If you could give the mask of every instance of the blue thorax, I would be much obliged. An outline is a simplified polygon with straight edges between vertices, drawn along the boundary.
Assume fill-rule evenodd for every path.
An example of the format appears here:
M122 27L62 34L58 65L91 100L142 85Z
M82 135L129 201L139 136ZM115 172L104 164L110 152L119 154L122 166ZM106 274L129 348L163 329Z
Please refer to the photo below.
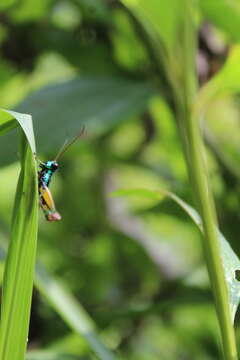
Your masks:
M53 174L58 168L58 163L55 161L47 161L41 166L42 168L42 176L41 176L43 183L47 186L48 186L51 180L51 178Z

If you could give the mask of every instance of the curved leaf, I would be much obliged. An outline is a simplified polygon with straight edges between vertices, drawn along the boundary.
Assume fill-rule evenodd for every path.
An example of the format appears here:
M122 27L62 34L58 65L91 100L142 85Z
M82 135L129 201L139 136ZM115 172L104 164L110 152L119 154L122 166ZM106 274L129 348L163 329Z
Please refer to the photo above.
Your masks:
M87 135L99 133L103 133L111 128L118 123L144 110L146 107L150 98L156 94L156 89L147 84L137 81L131 81L120 78L97 76L92 77L83 77L75 79L55 85L47 86L27 97L16 109L21 112L30 112L34 119L34 126L37 136L38 148L40 152L54 151L56 153L67 137L72 137L78 133L80 128L85 125ZM1 139L0 146L0 163L4 165L16 160L16 155L12 150L12 143L16 143L16 132L15 131Z
M117 123L143 110L146 106L149 99L155 92L153 88L147 84L117 78L97 76L95 77L83 77L75 79L59 84L45 87L26 98L17 108L21 112L29 111L33 116L40 151L49 151L54 147L58 148L66 138L67 135L72 136L79 132L79 130L84 123L87 133L102 133L110 128Z
M1 127L5 124L9 124L10 118L14 117L21 127L21 145L20 150L21 170L18 183L12 220L10 245L8 250L4 273L3 286L1 309L0 334L0 356L1 360L23 360L25 353L27 342L32 292L35 261L37 237L38 219L38 200L36 164L33 152L35 152L35 144L31 116L17 113L1 109L0 116L5 115L1 122Z
M62 319L72 330L85 339L91 349L98 355L99 359L106 360L115 360L118 358L108 349L107 349L96 332L96 328L94 322L80 303L61 281L47 272L43 266L38 263L36 267L34 283L41 295L43 295L49 303ZM47 359L51 356L55 360L55 356L59 356L61 359L61 355L47 352L41 351L36 351L27 353L27 360L33 358L38 360L39 356L42 360L46 354ZM0 250L1 255L0 264L4 261L6 253L4 248L1 245Z
M228 242L224 237L218 229L218 236L220 247L223 266L227 284L228 288L229 300L229 306L233 321L240 301L240 282L236 278L236 272L240 270L240 260L234 252ZM157 199L161 200L163 196L167 196L176 202L191 218L200 230L203 233L202 222L201 218L196 210L174 194L170 192L166 191L154 191L146 189L130 189L128 190L120 190L113 193L114 196L143 196Z
M22 170L20 175L13 214L11 242L7 257L4 276L3 289L2 310L0 328L0 356L1 360L23 360L24 355L27 343L27 339L35 261L38 215L38 200L36 163L34 158L35 148L35 144L31 116L10 111L0 109L4 116L0 117L0 135L7 132L20 125L23 130L22 133L21 161ZM106 348L98 337L94 328L94 324L86 312L68 290L58 281L49 276L39 265L36 274L36 285L68 325L76 332L85 338L89 345L101 360L114 360L115 356ZM11 119L14 115L15 120Z
M8 114L18 122L24 132L28 142L31 148L33 154L37 153L36 152L35 138L34 135L32 120L32 116L28 114L21 113L9 110L1 109L0 107L0 111ZM11 130L15 127L12 122L13 121L15 120L10 120L12 125L10 125L12 126L8 129Z

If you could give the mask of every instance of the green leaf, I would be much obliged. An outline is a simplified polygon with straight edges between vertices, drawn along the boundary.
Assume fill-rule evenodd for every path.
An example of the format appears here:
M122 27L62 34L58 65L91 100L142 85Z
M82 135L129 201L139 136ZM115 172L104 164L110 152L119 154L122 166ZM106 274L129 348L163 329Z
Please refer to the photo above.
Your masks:
M0 114L4 113L7 117L6 122L9 122L9 115L13 116L19 123L21 127L21 146L20 150L21 170L18 183L12 220L10 243L4 272L0 328L0 356L1 360L23 360L24 358L27 341L32 293L35 260L38 222L38 201L37 178L36 164L33 152L35 150L34 135L32 129L31 116L4 110L1 110ZM3 127L4 122L0 121Z
M45 87L31 95L22 103L17 108L18 111L23 112L27 111L31 113L34 119L34 126L37 137L38 149L42 152L52 151L56 153L67 137L71 137L77 134L82 126L85 125L87 135L103 133L111 128L118 123L144 110L147 106L149 99L156 94L156 90L149 85L138 81L131 81L120 78L95 76L97 77L83 77L55 85ZM12 150L11 144L16 142L16 133L15 131L0 140L0 164L6 164L17 159Z
M240 282L236 278L236 272L240 270L240 261L232 249L228 242L224 237L218 229L218 236L221 252L222 261L227 284L228 288L229 302L230 310L232 317L233 322L240 300ZM161 200L163 196L167 196L176 202L191 218L200 230L203 233L202 225L202 221L197 211L173 193L165 191L154 191L146 189L127 189L125 190L120 190L113 193L114 196L142 196Z
M16 120L19 124L24 132L28 142L31 148L33 154L37 153L36 152L35 138L34 135L32 120L32 116L31 115L17 112L8 110L0 109L0 111L2 111L8 114L12 117L16 119ZM9 128L11 129L14 128L13 125Z
M51 275L38 263L36 267L34 283L40 292L68 326L77 334L84 338L93 352L94 352L98 355L99 359L106 360L116 360L117 358L103 343L97 333L94 322L90 317L79 301L77 300L63 283L55 277ZM40 352L30 352L27 356L27 360L30 360L32 357L37 359L41 357L41 360L44 358L46 352ZM1 245L0 250L1 255L0 259L0 263L3 262L6 254L5 250ZM52 356L54 355L47 352L46 356ZM59 358L56 359L61 359L61 357L58 353Z
M0 126L0 134L1 136L4 135L10 131L18 127L20 125L15 121L17 120L10 120L12 119L8 120L1 125Z
M239 1L235 0L200 0L199 3L202 10L206 18L210 20L211 22L222 30L226 32L233 40L238 41L240 40L240 5Z
M37 136L38 146L41 152L54 151L55 154L66 138L76 135L83 124L85 125L87 134L96 133L103 133L119 122L140 112L145 109L149 100L157 92L152 87L141 82L125 80L116 78L96 76L97 77L83 77L60 84L45 87L31 95L21 104L17 108L18 111L23 112L27 111L31 113L34 119L34 125ZM13 132L2 139L0 143L0 164L7 164L17 159L12 150L11 144L16 142L16 132Z

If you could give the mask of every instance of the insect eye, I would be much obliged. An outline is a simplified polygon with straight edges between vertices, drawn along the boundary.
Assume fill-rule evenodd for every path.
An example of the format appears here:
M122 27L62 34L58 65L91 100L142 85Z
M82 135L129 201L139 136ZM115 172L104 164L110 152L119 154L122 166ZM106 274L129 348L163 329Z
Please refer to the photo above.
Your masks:
M52 169L55 170L58 168L58 164L59 163L55 162L53 163L52 164Z

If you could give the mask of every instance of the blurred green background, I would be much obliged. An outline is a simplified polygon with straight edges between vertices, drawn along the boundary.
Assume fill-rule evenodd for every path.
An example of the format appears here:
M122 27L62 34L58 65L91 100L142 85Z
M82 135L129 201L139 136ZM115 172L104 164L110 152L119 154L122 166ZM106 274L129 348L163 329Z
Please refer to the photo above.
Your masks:
M123 359L140 360L208 360L219 359L219 332L203 258L199 233L188 217L170 200L163 197L161 202L137 197L121 198L110 196L114 190L128 188L167 189L176 193L190 204L194 203L187 175L175 119L175 112L163 69L158 68L146 37L134 15L117 0L0 0L0 103L2 107L32 114L37 143L38 157L43 161L54 158L65 139L74 136L84 123L86 130L84 138L76 143L60 160L60 169L54 177L51 186L57 208L63 217L61 222L47 223L41 213L38 247L38 258L50 274L57 276L76 297L92 317L105 344ZM240 130L239 97L224 96L209 105L204 131L211 182L215 196L221 228L236 252L240 252L238 237L239 229ZM196 56L199 85L204 84L220 69L227 56L229 47L240 39L240 9L238 1L217 1L199 0L195 15L198 28L199 46ZM54 360L95 359L91 349L84 339L73 333L43 296L34 290L29 339L29 360ZM12 207L19 168L16 136L14 132L0 140L0 179L0 239L3 244L8 238ZM155 2L156 14L166 10L166 1ZM167 19L162 16L162 32L170 38ZM178 11L170 1L168 5L169 17ZM237 327L238 344L240 344L240 335Z

